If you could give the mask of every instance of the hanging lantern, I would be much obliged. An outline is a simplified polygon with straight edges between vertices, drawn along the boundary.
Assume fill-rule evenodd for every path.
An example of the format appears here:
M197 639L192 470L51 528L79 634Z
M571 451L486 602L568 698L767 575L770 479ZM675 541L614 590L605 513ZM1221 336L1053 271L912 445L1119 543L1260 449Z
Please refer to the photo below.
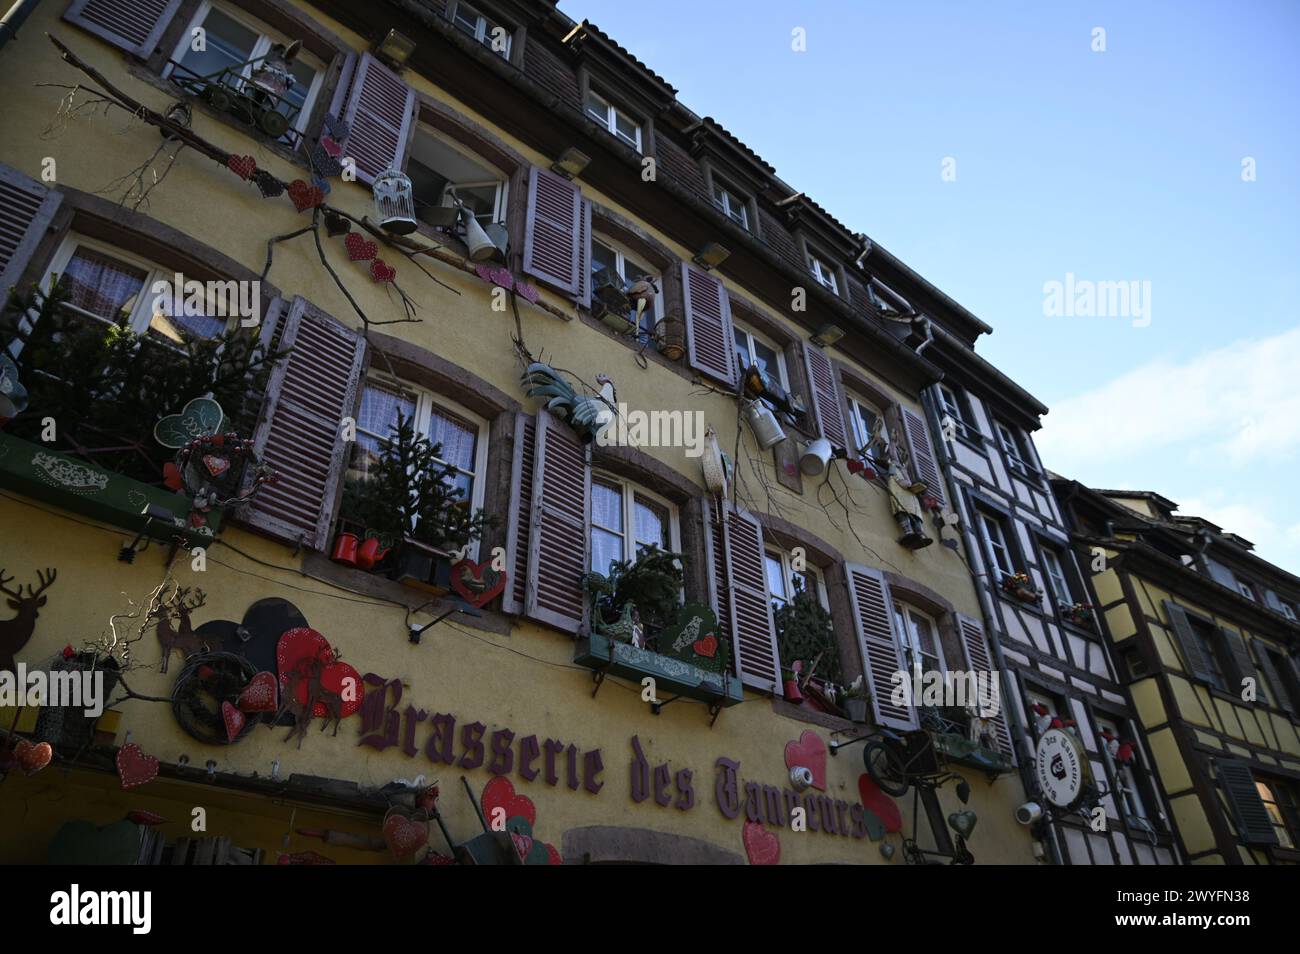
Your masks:
M384 230L400 234L408 234L416 230L417 224L414 213L413 187L410 178L398 170L391 168L377 176L372 187L377 219Z

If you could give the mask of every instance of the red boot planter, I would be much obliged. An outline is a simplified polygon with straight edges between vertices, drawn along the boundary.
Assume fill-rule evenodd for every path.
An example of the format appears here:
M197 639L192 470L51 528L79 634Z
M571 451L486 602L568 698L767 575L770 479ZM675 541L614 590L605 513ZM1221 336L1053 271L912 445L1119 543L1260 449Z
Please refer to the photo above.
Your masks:
M371 537L364 540L356 550L356 563L361 569L369 571L375 567L388 553L391 548L387 547L381 547L381 541L377 538Z
M350 566L357 567L358 547L358 539L355 533L345 532L339 534L336 538L331 558L335 562Z

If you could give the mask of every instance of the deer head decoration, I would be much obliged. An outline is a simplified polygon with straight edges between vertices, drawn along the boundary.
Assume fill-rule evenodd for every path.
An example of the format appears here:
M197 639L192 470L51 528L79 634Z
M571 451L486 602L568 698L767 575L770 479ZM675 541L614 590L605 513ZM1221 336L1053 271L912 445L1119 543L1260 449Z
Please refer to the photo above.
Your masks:
M38 571L39 588L34 588L29 582L24 596L22 585L16 589L10 589L8 584L13 582L14 577L4 577L4 571L0 569L0 591L8 597L7 605L18 613L10 620L0 621L0 671L15 671L15 656L27 643L33 634L40 607L46 605L47 597L41 594L55 581L57 571L53 569Z

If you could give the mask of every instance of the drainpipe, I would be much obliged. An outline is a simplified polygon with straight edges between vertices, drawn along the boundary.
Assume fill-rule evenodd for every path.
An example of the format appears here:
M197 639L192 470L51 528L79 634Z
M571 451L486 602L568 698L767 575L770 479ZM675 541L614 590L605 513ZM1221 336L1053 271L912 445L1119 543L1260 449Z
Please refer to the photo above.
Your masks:
M39 0L16 0L6 13L0 19L0 49L12 38L16 38L18 29L38 4Z
M995 607L984 577L975 579L977 596L981 607L986 635L997 667L1002 679L1003 711L1006 715L1014 746L1020 750L1017 740L1029 738L1027 727L1021 723L1017 708L1009 703L1015 686L1006 663L997 628ZM961 498L959 485L953 475L951 458L940 433L939 440L932 442L937 451L949 498L955 507ZM968 566L974 566L979 552L973 529L969 520L961 519L961 533ZM1033 781L1032 758L1019 757L1018 769L1026 799L1031 801L1034 788ZM1050 826L1044 822L1044 839L1050 852L1053 864L1059 866L1063 864L1054 833L1048 830ZM933 414L934 399L929 388L921 395L927 418L937 420Z
M934 340L933 327L931 321L928 316L918 313L914 318L914 324L918 324L923 328L925 337L923 341L915 347L915 351L919 356Z

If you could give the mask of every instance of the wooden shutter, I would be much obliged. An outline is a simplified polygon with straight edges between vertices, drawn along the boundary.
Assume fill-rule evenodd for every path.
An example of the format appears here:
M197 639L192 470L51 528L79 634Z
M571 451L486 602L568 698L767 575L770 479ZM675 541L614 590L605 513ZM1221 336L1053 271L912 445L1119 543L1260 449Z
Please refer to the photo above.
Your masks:
M589 278L585 283L582 273L590 259L590 205L584 204L579 185L546 169L534 166L530 174L524 238L523 271L576 300L582 299L584 284L589 288Z
M49 226L62 200L62 193L48 188L7 165L0 164L0 306L7 299L11 287L16 284Z
M803 346L808 380L809 398L820 434L829 440L833 447L848 449L849 444L841 394L838 384L838 373L828 356L819 347L807 342Z
M1251 658L1244 638L1241 633L1220 626L1220 633L1232 656L1237 677L1237 685L1229 687L1234 696L1242 692L1242 680L1249 678L1255 681L1258 701L1264 704L1269 704L1263 681L1259 678Z
M151 56L164 31L179 7L181 0L73 0L62 17L69 22L142 59Z
M682 282L689 367L734 388L737 382L735 342L729 298L726 289L718 279L684 261L682 266Z
M1260 669L1269 685L1274 703L1278 707L1293 716L1297 713L1286 684L1277 669L1272 655L1267 646L1263 641L1256 639L1253 643ZM1283 659L1283 665L1288 665L1289 661Z
M587 308L591 307L592 278L590 265L591 259L591 227L592 203L588 200L584 200L582 204L582 213L580 218L578 271L579 275L579 290L576 298L577 304Z
M388 168L402 169L416 104L416 92L391 70L369 53L363 53L358 62L351 81L343 118L349 125L349 135L344 146L344 156L355 160L358 180L368 184Z
M1182 650L1184 662L1193 678L1211 684L1214 680L1213 670L1205 656L1203 649L1195 633L1184 609L1171 601L1165 600L1164 605L1167 616L1173 626L1176 638Z
M720 632L729 636L732 649L733 670L735 638L731 622L731 577L727 568L724 534L726 530L722 512L726 505L705 499L702 503L705 526L704 539L710 602L719 623Z
M536 418L519 412L516 416L511 477L511 500L507 526L506 547L509 579L503 597L503 613L522 614L524 610L528 575L528 557L532 507L532 482L535 463L536 431Z
M590 527L590 480L589 447L581 442L573 431L545 410L538 410L536 425L535 458L533 471L525 613L528 617L576 635L585 622L587 603L580 579L588 571Z
M724 547L729 586L728 615L733 624L733 644L738 673L743 684L780 695L782 689L779 652L776 641L770 596L767 585L762 527L754 516L729 504L723 512L722 542Z
M278 538L320 550L326 549L345 467L352 445L343 441L343 417L355 416L365 361L365 340L357 333L297 295L290 306L279 335L279 348L291 352L274 367L267 389L268 396L254 439L259 457L278 473L278 481L264 486L244 512L244 521Z
M943 486L943 481L932 448L928 426L925 418L908 408L900 406L903 436L907 446L912 476L916 479L926 484L928 493L935 496L942 505L946 499Z
M980 622L975 618L961 614L954 614L959 630L969 669L976 672L988 673L996 684L999 695L999 703L998 713L993 720L998 747L1004 753L1014 758L1014 750L1006 718L1006 709L1007 699L999 674L993 667L989 650L984 631Z
M1245 845L1278 845L1279 841L1266 808L1258 792L1250 765L1243 760L1229 759L1216 759L1218 779L1233 813L1239 837Z
M887 583L881 571L864 565L845 563L845 571L863 665L866 685L871 694L873 710L877 724L904 729L917 728L915 707L896 705L891 698L895 686L893 674L905 670L901 648L894 632L893 608Z

